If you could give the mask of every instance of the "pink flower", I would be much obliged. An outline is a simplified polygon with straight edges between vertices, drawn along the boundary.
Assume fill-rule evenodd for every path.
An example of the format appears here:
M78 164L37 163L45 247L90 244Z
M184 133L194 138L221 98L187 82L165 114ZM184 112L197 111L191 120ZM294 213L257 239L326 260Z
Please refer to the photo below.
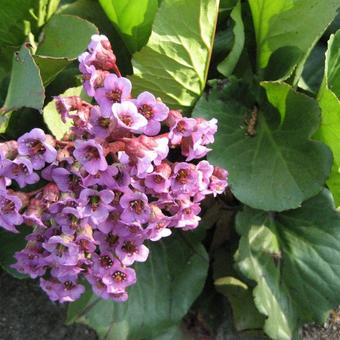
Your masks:
M151 93L147 92L142 92L137 98L134 102L138 109L138 112L142 114L148 121L147 125L145 126L143 131L146 135L151 136L157 135L160 132L161 126L160 122L164 121L167 118L169 110L167 106L161 102L156 100L156 99Z
M103 153L103 149L101 145L96 142L97 141L91 140L85 141L77 140L75 144L74 156L84 167L87 172L93 175L97 174L98 171L105 171L107 168L107 163Z
M105 86L100 88L95 91L95 98L97 102L100 106L102 113L107 116L112 113L112 105L115 103L120 103L129 99L131 95L131 90L132 86L130 81L126 78L122 77L118 77L114 74L110 74L105 77L103 85Z
M114 118L115 116L117 126L124 129L135 133L139 132L139 134L146 125L147 125L147 121L145 117L139 113L136 106L132 102L126 101L122 103L116 103L112 105L112 110Z
M38 170L43 168L46 162L48 163L52 163L56 160L57 152L54 148L49 142L43 130L36 128L29 131L31 132L26 133L18 139L18 151L20 155L25 156L29 156L32 163L33 168Z

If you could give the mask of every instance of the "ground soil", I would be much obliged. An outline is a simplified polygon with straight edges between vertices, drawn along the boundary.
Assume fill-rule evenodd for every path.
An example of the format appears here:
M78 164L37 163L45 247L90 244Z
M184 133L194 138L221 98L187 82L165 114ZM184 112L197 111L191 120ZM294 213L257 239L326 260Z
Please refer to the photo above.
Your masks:
M38 286L37 281L31 280L19 280L15 279L6 273L0 270L0 340L98 340L95 332L85 326L78 324L67 326L64 325L66 310L66 305L59 305L51 302Z

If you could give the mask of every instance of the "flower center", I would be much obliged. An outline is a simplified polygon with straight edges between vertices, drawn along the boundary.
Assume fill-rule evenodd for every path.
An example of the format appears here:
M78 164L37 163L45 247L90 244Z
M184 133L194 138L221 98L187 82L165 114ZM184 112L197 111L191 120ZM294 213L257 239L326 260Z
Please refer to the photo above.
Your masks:
M113 203L117 205L118 204L119 204L120 199L123 194L122 192L117 190L113 190L114 196L114 198Z
M139 232L139 230L138 226L134 225L132 225L128 226L128 228L129 232L134 234Z
M113 263L112 259L109 256L105 255L106 256L101 256L100 261L101 266L107 269L111 267L112 267Z
M22 173L26 175L28 174L28 167L27 169L26 165L22 164L15 164L12 169L14 175L16 175L16 176Z
M94 159L99 159L100 157L100 156L99 152L97 148L93 146L87 146L87 148L85 150L84 157L86 161L90 161Z
M68 219L69 217L70 227L75 230L75 228L76 230L79 224L79 220L75 215L71 214L69 214Z
M151 107L148 105L144 104L138 108L139 113L141 113L147 120L151 120L149 119L153 118L153 112L152 107Z
M113 91L106 92L106 97L110 100L114 102L120 102L121 100L121 94L122 94L121 90L115 89L117 90L111 90Z
M155 183L159 184L164 182L164 178L160 175L156 174L153 178Z
M68 177L69 182L69 186L72 191L76 191L79 188L81 181L80 177L79 177L74 174L70 174Z
M98 125L103 128L108 128L110 124L110 119L108 118L100 117L98 120Z
M11 213L15 211L15 203L12 201L8 199L3 199L1 203L1 211L3 214L7 214Z
M127 276L126 274L121 271L116 271L112 274L112 278L113 278L115 282L119 283L126 280Z
M137 248L135 244L131 241L125 241L122 247L122 249L126 252L131 255L137 251Z
M141 214L143 212L144 206L144 202L141 200L135 200L130 202L130 207L136 212L134 213Z
M47 150L40 140L33 140L31 139L26 141L26 147L30 149L30 153L31 155L43 153Z
M163 222L158 222L156 225L156 229L159 230L163 228L164 228L165 224L165 222L161 221Z
M188 171L184 169L180 169L177 174L176 179L176 181L180 183L181 184L186 184L188 180Z
M112 246L117 243L119 237L118 236L113 234L110 232L109 232L106 237L106 239L105 239L107 243L111 246Z
M98 207L100 203L100 197L96 195L92 196L90 198L90 203L92 210L94 210L95 211Z
M64 284L64 289L66 290L70 290L74 288L75 286L73 282L69 281L65 281Z
M186 208L183 210L184 214L189 215L192 213L191 208Z
M131 116L128 114L121 114L119 118L120 118L120 119L125 125L129 127L133 124L133 120Z
M58 244L56 247L56 254L58 257L62 257L67 248L62 244Z
M180 132L184 132L186 130L186 126L185 121L182 121L182 120L178 122L176 128L177 131Z

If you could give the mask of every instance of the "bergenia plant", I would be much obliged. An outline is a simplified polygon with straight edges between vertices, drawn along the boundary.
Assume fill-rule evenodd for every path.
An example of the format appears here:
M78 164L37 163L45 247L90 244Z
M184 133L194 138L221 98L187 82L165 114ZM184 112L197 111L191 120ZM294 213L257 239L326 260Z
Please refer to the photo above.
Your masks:
M171 110L150 92L142 92L135 98L131 96L132 84L128 79L121 76L109 41L104 35L93 35L87 51L79 56L84 89L93 100L89 103L76 96L69 97L55 96L55 105L63 121L72 120L74 124L60 141L36 128L16 140L0 144L0 226L11 232L18 232L17 226L23 223L32 227L31 233L26 237L27 245L15 254L16 262L13 266L16 270L33 278L40 277L40 285L52 301L67 302L77 300L86 289L81 282L85 280L92 286L93 292L102 298L125 302L128 298L127 288L136 283L137 277L133 268L134 262L146 262L149 254L148 241L154 242L171 235L174 229L192 230L198 227L201 201L208 195L215 196L224 192L227 186L227 171L213 166L204 158L209 151L208 145L213 143L217 125L217 119L186 118L178 110ZM40 181L46 183L33 192L25 187Z

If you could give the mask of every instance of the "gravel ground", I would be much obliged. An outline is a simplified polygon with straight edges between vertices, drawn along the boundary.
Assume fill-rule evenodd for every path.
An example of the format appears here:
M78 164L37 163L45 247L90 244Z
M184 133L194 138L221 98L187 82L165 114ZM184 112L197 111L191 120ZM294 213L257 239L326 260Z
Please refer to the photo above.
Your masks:
M0 270L0 340L96 340L98 339L94 331L83 325L77 324L65 327L64 323L66 312L66 305L58 305L51 302L39 287L36 281L30 280L16 280L6 273ZM340 340L340 307L331 313L330 317L322 327L314 324L306 325L301 331L301 340Z
M98 340L95 332L85 326L78 324L70 326L65 326L64 323L66 312L66 306L52 303L40 289L36 281L30 280L17 280L0 270L0 340L94 340Z

